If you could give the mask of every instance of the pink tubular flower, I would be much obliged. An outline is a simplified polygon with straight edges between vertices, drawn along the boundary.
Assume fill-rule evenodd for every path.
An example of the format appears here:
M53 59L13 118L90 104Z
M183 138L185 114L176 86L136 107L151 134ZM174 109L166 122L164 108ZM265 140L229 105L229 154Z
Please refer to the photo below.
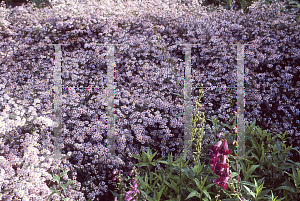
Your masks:
M128 196L133 193L135 193L133 191L129 191L125 193L125 201L130 201L134 198L132 196Z
M219 132L221 133L218 133L216 137L217 137L218 140L223 134L224 136L224 133L223 132Z
M213 153L210 154L211 160L210 165L212 166L213 172L215 169L216 164L219 160L221 155L219 152L215 154Z
M227 140L225 139L226 140L221 140L211 147L212 152L213 151L210 155L211 159L211 161L210 163L215 174L216 174L221 177L220 178L216 180L212 180L219 186L221 186L224 188L222 189L227 189L228 187L227 183L229 178L229 166L227 163L227 154L231 154L232 152L228 148ZM221 156L222 154L223 156L220 162L218 162ZM223 147L222 145L223 143Z
M216 167L212 169L214 169L214 173L220 176L226 175L224 172L227 167L228 169L228 164L224 164L218 163L214 166Z
M137 190L138 195L139 193L139 192L137 188L138 186L136 182L136 180L131 179L129 180L131 183L131 180L133 185L132 187L131 185L132 190ZM134 181L132 181L132 180L133 180Z
M215 145L212 145L211 150L214 152L219 152L221 150L222 140L218 141Z
M229 167L227 163L226 164L227 155L224 155L221 161L221 162L216 164L216 168L214 169L216 169L215 173L218 175L222 177L225 177L229 176Z
M232 151L228 149L228 146L226 138L224 141L223 147L221 149L222 154L227 155L228 154L232 154Z
M131 182L133 186L130 186L131 190L131 191L126 192L125 195L125 201L136 201L137 198L135 197L140 194L139 190L138 189L137 179L136 178L132 178L128 181ZM132 176L133 172L134 174L136 170L135 168L130 172L129 176Z
M226 190L228 187L227 183L229 179L229 177L224 177L226 178L223 177L221 177L216 180L213 181L216 182L218 186L222 186L222 188Z
M214 172L215 169L215 166L218 161L219 161L221 154L221 148L220 148L222 144L222 140L219 141L214 145L211 147L212 152L213 151L210 155L211 161L210 163Z

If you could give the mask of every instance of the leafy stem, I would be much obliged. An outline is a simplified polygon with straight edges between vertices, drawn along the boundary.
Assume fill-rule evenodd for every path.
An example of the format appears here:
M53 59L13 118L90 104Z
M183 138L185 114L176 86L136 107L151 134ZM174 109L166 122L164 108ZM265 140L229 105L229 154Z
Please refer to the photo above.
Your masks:
M50 189L52 192L49 196L47 200L49 201L51 196L55 194L57 194L65 201L66 201L65 197L62 194L62 189L65 195L66 193L65 188L75 181L76 180L68 181L65 185L61 184L61 179L59 179L68 172L68 170L64 171L55 163L55 165L59 170L58 175L54 174L53 173L53 178L51 180L48 185L49 185L51 181L55 180L59 184L60 188L59 190L53 189L55 188L50 188ZM91 201L92 198L91 198L87 201ZM61 174L60 171L63 171Z
M170 67L171 67L172 71L178 86L180 87L180 82L177 80L175 72L172 65L170 64L173 63L174 63L174 59L172 57L171 59L167 58L167 56L165 52L165 47L163 48L161 47L160 42L161 36L158 36L157 31L157 27L155 26L154 28L159 41L158 42L159 47L163 50L164 57L166 58L168 62Z

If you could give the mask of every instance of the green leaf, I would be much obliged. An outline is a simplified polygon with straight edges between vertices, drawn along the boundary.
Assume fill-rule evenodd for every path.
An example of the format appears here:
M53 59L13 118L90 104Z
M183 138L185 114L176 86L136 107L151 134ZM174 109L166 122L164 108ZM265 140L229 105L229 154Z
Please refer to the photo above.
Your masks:
M232 2L232 0L226 0L227 5L230 9Z
M208 175L207 176L202 182L201 180L201 188L202 190L204 186L207 179ZM202 180L202 177L201 178ZM200 190L200 189L199 188L199 190Z
M268 189L266 190L261 191L258 195L259 195L257 199L258 200L263 199L261 198L266 198L269 196L267 195L271 190Z
M260 166L261 165L252 165L251 168L245 171L246 173L246 181L250 176L251 174L252 176L253 170L254 172L256 168Z
M202 192L202 188L203 188L198 179L196 177L194 180L197 186L200 191L201 192ZM202 178L202 177L201 176L201 178Z
M242 181L239 183L250 186L254 188L255 188L255 185L253 183L246 181Z
M232 126L228 125L229 124L219 123L223 126L225 126L222 128L226 127L230 129L232 129Z
M176 118L180 116L184 115L184 112L182 113L177 114L174 118Z
M195 177L195 173L187 167L183 167L182 169L181 167L181 172L185 173L183 174L185 175L190 179L196 178Z
M54 194L58 194L60 197L60 192L58 190L51 188L49 189L52 190L52 193L49 195L48 200L50 200L50 197Z
M203 192L206 196L207 197L208 197L210 201L211 199L211 198L209 194L206 190L203 190Z
M192 191L194 192L191 192L185 200L187 200L187 199L197 196L195 197L201 198L201 195L196 191Z
M54 175L51 181L54 180L56 180L59 184L60 177L58 175Z
M178 96L183 99L185 97L183 95L176 93L171 93Z
M165 185L163 185L162 189L159 191L157 199L159 201L163 192L163 191L165 187ZM161 188L161 186L158 187Z
M177 186L178 179L176 183L171 179L170 182L172 183L169 185L167 184L169 187L173 189L176 193L177 194L179 194L179 186Z
M161 176L156 173L156 169L155 168L155 173L153 173L156 177L158 179L162 182L160 183L163 183L163 180Z
M243 185L243 186L254 199L255 197L255 193L254 195L253 191L250 190L247 186Z
M132 154L132 158L133 156L134 158L139 160L140 162L142 159L142 158L135 154Z
M281 186L275 189L276 190L281 190L281 189L289 191L295 193L295 192L294 188L293 188L289 186Z
M60 174L60 178L61 177L69 171L68 170L64 171L64 172Z

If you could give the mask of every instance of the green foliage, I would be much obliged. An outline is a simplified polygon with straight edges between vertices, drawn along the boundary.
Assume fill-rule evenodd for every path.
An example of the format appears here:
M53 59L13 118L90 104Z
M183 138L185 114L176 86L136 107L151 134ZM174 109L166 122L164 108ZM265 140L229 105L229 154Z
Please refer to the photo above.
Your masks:
M192 200L193 196L205 200L212 200L211 198L219 195L220 199L225 200L233 200L237 195L234 189L238 189L239 195L244 197L248 200L281 200L294 199L298 196L300 191L299 187L300 177L299 163L296 163L288 159L286 155L291 148L284 145L286 132L284 135L277 134L273 137L266 130L262 131L260 128L256 128L255 121L250 125L247 125L246 136L247 136L246 151L246 158L238 158L230 155L230 157L236 160L238 165L235 166L235 162L230 160L232 170L231 175L231 181L228 190L221 189L217 189L215 184L211 180L217 178L215 175L211 176L212 170L208 166L204 167L205 163L201 163L199 157L195 161L195 165L189 169L187 165L190 161L184 162L182 157L173 162L172 159L172 153L168 155L168 160L163 162L162 158L153 160L157 152L153 154L148 147L147 153L142 152L141 157L134 155L132 156L142 162L136 164L139 171L145 171L142 167L147 167L145 176L139 177L140 184L139 189L142 195L149 195L156 200ZM166 170L161 170L149 171L159 162L167 165ZM293 173L293 175L283 171L293 167ZM173 175L173 171L178 171L180 175ZM212 119L214 125L216 125L216 119ZM235 179L240 175L240 180ZM270 143L276 139L276 143ZM297 165L297 173L294 169ZM269 144L264 143L265 139ZM223 126L229 126L231 125L225 124ZM231 127L236 127L234 123ZM285 173L288 177L283 177ZM221 129L216 127L217 131ZM271 195L268 194L271 190Z
M246 158L239 158L236 156L230 156L236 161L236 166L234 166L234 161L230 161L233 170L231 180L231 184L229 190L217 189L216 184L211 181L217 178L208 164L204 169L204 165L209 163L208 151L210 146L216 143L216 141L201 148L201 143L202 139L207 139L210 135L205 135L203 125L202 130L198 130L195 126L197 121L204 125L205 119L204 114L200 115L198 111L198 106L201 107L200 102L203 91L199 90L200 94L198 102L196 102L196 115L193 115L193 128L192 143L195 139L196 151L197 156L194 160L194 165L191 169L187 167L189 160L186 163L182 157L173 162L172 159L172 153L168 155L168 161L163 161L162 158L152 161L157 152L152 155L149 146L147 153L142 152L141 157L134 155L132 156L142 162L137 164L138 171L147 171L145 176L139 177L139 190L143 196L149 195L151 200L192 200L196 198L203 200L212 200L212 196L223 200L235 200L241 196L247 197L247 200L256 200L265 199L278 200L277 197L282 195L286 198L280 198L279 200L296 197L295 193L299 191L298 186L298 176L295 172L292 176L294 180L294 186L288 178L284 183L285 185L278 186L283 183L283 179L280 175L283 175L285 170L294 166L294 162L288 159L287 154L293 148L285 146L285 134L281 136L277 133L276 137L271 137L272 134L257 128L258 136L250 131L254 130L255 120L251 126L247 125L248 129L244 135L248 136L246 143ZM212 131L216 136L225 126L231 130L236 127L235 116L231 116L230 120L231 124L222 124L221 128L217 124L217 119L210 119L215 129ZM159 162L167 165L166 170L156 170L155 166ZM232 142L236 137L236 133L232 132L226 136L228 142ZM170 65L174 74L176 74L171 64L173 59L166 58ZM183 99L184 95L172 93ZM268 177L265 187L264 175ZM205 153L204 157L200 158L200 152ZM230 104L233 109L235 105L231 100ZM177 118L185 113L181 113L174 116ZM173 171L179 172L179 175L173 175ZM276 197L274 198L273 191L268 189L274 189ZM280 173L279 178L275 177L276 173ZM280 138L274 145L275 138ZM252 152L251 160L247 159ZM166 56L164 47L163 51L165 58ZM254 177L261 177L258 180ZM160 46L160 36L158 36ZM146 170L141 167L146 166ZM155 167L155 171L150 171ZM267 194L271 191L271 196ZM235 190L238 189L238 195ZM239 176L241 174L241 182ZM238 180L234 177L238 176ZM289 191L295 194L288 193ZM176 78L177 83L180 84ZM266 170L265 174L262 173ZM267 188L267 190L262 189Z
M49 195L49 196L47 200L50 200L51 196L55 194L58 194L61 198L62 199L65 201L66 201L65 197L63 196L62 191L63 189L63 193L66 194L66 190L65 192L66 187L72 184L75 180L69 181L65 184L63 184L61 183L61 179L63 176L64 175L68 172L68 170L64 171L59 167L58 166L56 163L55 165L59 170L59 171L58 175L54 174L53 173L53 177L52 179L49 183L48 186L52 180L55 180L59 185L61 189L59 190L52 188L49 189L53 192ZM91 201L93 199L91 198L87 201ZM61 174L60 171L63 171ZM86 199L84 200L86 201Z

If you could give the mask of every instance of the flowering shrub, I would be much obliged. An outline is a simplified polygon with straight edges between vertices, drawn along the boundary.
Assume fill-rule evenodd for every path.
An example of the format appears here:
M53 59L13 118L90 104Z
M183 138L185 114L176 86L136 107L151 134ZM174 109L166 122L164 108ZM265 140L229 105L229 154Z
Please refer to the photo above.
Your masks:
M143 152L140 158L135 154L132 156L142 161L137 164L138 170L142 171L141 166L146 166L148 171L145 176L138 177L139 181L138 192L149 200L165 200L169 199L190 200L194 200L193 196L205 200L211 200L211 196L215 196L215 198L220 199L238 197L240 200L263 199L267 198L275 201L278 196L283 197L277 200L288 199L289 196L294 199L300 195L295 193L300 191L297 186L300 182L300 177L297 181L297 172L293 171L293 175L286 173L294 179L295 185L293 188L289 182L289 177L284 184L289 184L289 187L285 186L276 187L272 185L267 184L267 190L263 190L264 178L258 180L249 178L257 177L261 177L257 167L263 167L264 160L256 161L261 165L253 165L253 158L250 162L248 159L236 159L236 168L228 158L232 153L228 146L226 136L222 131L216 134L217 142L212 143L210 149L212 152L209 157L210 161L211 171L207 165L204 169L205 162L201 164L199 157L194 161L195 165L191 168L186 167L189 161L184 164L181 157L176 161L172 162L172 152L168 157L168 162L161 159L153 160L157 152L152 155L149 147L147 153ZM251 139L253 144L255 140L259 141L252 132L254 127L255 121L251 126L247 125L246 134L247 138L246 145L246 153L257 153L257 151L262 151L262 157L259 155L254 157L258 159L263 158L264 152L264 148L251 145L248 140ZM285 156L278 156L285 159L293 163L284 162L280 166L278 160L274 166L279 167L283 165L282 170L290 167L294 168L292 164L300 167L300 163L294 163ZM231 129L233 135L237 135L235 117L230 119L230 125L227 124L223 125ZM151 171L151 166L155 166L158 163L163 163L168 165L166 169L161 171L159 170ZM215 184L222 187L221 189L209 189ZM282 147L286 155L291 148ZM241 181L237 181L235 177L240 175L242 171ZM179 171L179 177L173 174L174 169ZM232 142L230 146L236 145L237 141L231 138ZM210 172L219 176L219 178L209 176ZM291 187L293 194L286 193ZM213 124L216 126L216 119L212 119ZM192 142L194 139L199 146L199 141L193 137ZM229 167L231 167L237 172L231 172ZM276 160L277 156L274 154L272 159ZM279 137L284 141L285 135ZM256 151L249 149L248 147L253 147ZM268 138L269 143L273 138ZM271 195L266 194L271 190ZM231 182L228 186L229 177ZM276 193L274 198L273 189ZM215 127L216 131L221 129ZM197 157L200 150L198 148ZM242 188L238 185L242 183ZM247 161L243 164L242 160ZM248 134L253 136L249 138ZM263 136L272 136L265 134ZM261 133L260 129L256 129ZM201 177L205 177L204 181ZM300 172L298 168L298 175ZM236 193L236 187L238 190Z
M61 8L56 7L54 11L43 10L39 13L39 16L47 16L48 19L43 19L44 21L38 23L30 24L32 21L27 19L30 14L28 11L25 18L23 15L26 12L21 12L21 9L9 14L11 16L9 18L14 20L4 19L1 24L5 25L6 29L1 26L1 31L5 30L6 33L2 35L1 33L1 43L6 47L3 52L8 52L11 53L12 51L8 51L10 48L16 45L16 42L31 45L33 40L27 37L22 41L22 35L26 29L26 33L31 31L32 34L36 34L34 38L35 41L41 40L40 41L42 45L57 43L57 40L68 43L69 45L65 47L66 56L69 49L75 49L76 46L83 47L83 41L88 43L101 40L107 36L104 35L104 32L112 35L112 41L120 38L120 32L125 36L119 40L118 42L125 42L121 40L131 39L131 35L128 35L134 32L136 35L132 37L132 42L137 43L150 42L153 38L146 38L144 36L152 34L152 27L157 24L158 30L161 34L165 34L159 37L162 39L161 44L168 42L171 40L174 45L175 42L199 42L198 38L205 41L200 41L202 43L219 42L215 44L221 44L219 43L221 40L223 42L233 41L237 39L242 39L248 43L249 41L255 43L255 45L260 46L267 49L265 49L268 53L272 53L272 58L274 58L274 64L282 63L282 58L284 58L286 54L289 57L290 54L289 51L277 58L275 52L280 50L281 47L276 50L277 43L274 46L265 45L271 41L278 38L286 38L287 43L294 43L297 40L298 32L293 33L293 30L300 30L298 28L293 26L293 20L281 14L276 15L278 10L275 12L272 11L268 13L260 10L255 11L257 15L252 16L242 16L240 14L230 12L223 13L224 17L220 14L216 18L212 18L212 22L204 22L209 20L206 19L199 21L195 19L193 23L190 23L189 30L186 30L186 21L183 24L176 21L172 23L168 21L170 19L174 20L171 15L167 15L166 19L158 22L144 22L144 19L141 19L135 15L135 18L127 20L132 24L129 26L125 22L120 20L120 23L116 23L111 29L108 28L109 26L101 21L106 21L102 19L96 22L93 22L87 26L90 28L91 36L90 34L82 34L82 40L77 40L76 33L82 33L87 31L83 29L88 20L95 20L93 18L98 15L97 13L92 19L86 16L86 14L94 12L88 12L82 8L87 8L88 11L92 10L92 6L87 6L78 5L80 9L72 9L72 13L62 9L66 9L62 7L68 7L63 5L58 6ZM97 95L95 103L95 106L84 106L83 109L74 111L74 117L81 117L80 121L73 121L66 126L71 127L73 130L64 133L67 138L65 146L65 149L70 149L72 151L72 160L78 162L77 167L81 168L76 169L80 173L83 178L80 178L82 186L84 186L83 191L93 190L99 188L95 192L98 197L108 188L102 177L98 174L107 174L109 172L100 171L99 165L106 164L108 168L112 170L113 165L109 164L110 159L107 160L100 160L97 158L93 151L102 157L105 154L102 140L101 132L105 130L105 121L99 121L102 110L106 106L103 103L105 99ZM172 132L167 133L170 129L163 129L164 134L158 133L157 136L163 139L161 142L160 139L150 138L150 135L142 135L142 131L148 131L154 128L148 125L158 125L161 128L167 125L168 118L171 118L171 115L160 115L170 109L170 104L167 104L166 101L162 101L163 98L159 99L159 97L150 97L150 99L155 100L155 103L149 104L149 107L147 108L148 104L142 101L146 98L142 97L138 101L136 101L135 97L130 101L123 98L123 104L124 107L119 109L119 117L125 118L124 125L119 127L120 132L123 132L122 128L127 128L131 133L126 133L126 136L121 134L117 141L121 145L117 147L120 154L127 154L136 153L141 150L146 152L147 145L144 146L140 144L148 143L148 147L153 142L158 144L156 148L159 155L176 151L178 151L181 143L180 141L175 141L174 138L172 139ZM278 165L280 171L278 172L278 176L281 182L285 175L284 168L293 168L285 166L284 160L288 158L283 154L287 150L279 143L285 139L280 139L274 143L276 143L276 147L271 146L274 139L268 133L262 132L258 129L252 132L257 132L257 137L251 136L255 143L251 144L250 140L247 141L249 149L253 152L253 159L248 163L245 162L245 167L241 165L239 167L236 167L232 164L232 156L228 154L228 158L226 160L229 160L230 168L236 168L233 173L240 174L243 178L247 178L249 172L247 172L242 176L243 170L240 169L243 168L246 172L248 165L251 167L251 165L256 164L261 165L255 169L254 174L262 175L267 177L266 181L274 181L275 171L272 171L272 168L276 168L275 165ZM214 186L213 179L219 179L215 176L216 173L211 169L203 169L208 171L204 171L200 173L204 175L196 175L197 172L201 170L197 167L195 168L197 171L192 173L186 168L194 168L190 167L195 164L188 164L189 166L185 167L184 162L179 160L170 165L170 170L166 171L166 175L170 176L166 179L167 184L164 190L158 191L157 196L171 196L173 194L175 196L187 197L190 189L194 190L202 196L212 195L216 193L215 190L210 189ZM10 72L9 79L6 79L14 83L16 80L24 85L26 76L29 81L34 79L39 80L41 77L35 77L28 73L23 72L24 69L33 70L29 72L35 72L40 69L42 65L33 62L31 66L24 62L25 57L30 58L27 49L23 48L20 49L19 52L15 50L13 55L9 55L10 62L1 63L8 71L15 68L15 72ZM79 68L74 67L74 74L79 75L79 72L84 69L84 74L81 80L90 80L85 78L89 78L90 75L97 75L88 68L94 65L87 65L90 60L87 63L88 57L85 54L82 59L76 51L72 51L72 65L74 64L81 63ZM199 144L196 145L197 155L198 158L194 162L200 166L200 161L202 165L209 164L207 152L210 150L206 145L201 148L201 145ZM250 50L249 55L249 66L253 66L253 68L266 67L266 66L258 66L260 64L268 61L264 60L264 54L257 54ZM10 132L9 135L4 137L6 141L4 144L8 142L12 143L10 144L11 148L14 146L19 146L19 140L24 140L23 137L20 138L17 131L16 133ZM72 104L80 99L80 92L70 93L71 106L68 106L64 108L67 114L71 116L73 111L69 108L76 108L76 104ZM157 54L152 52L136 52L132 53L128 49L123 49L123 51L133 55L140 54L147 55L152 54L151 56L146 59L155 60L154 57L162 56L159 50ZM122 93L125 94L133 90L137 83L126 82L127 77L130 80L130 75L122 80L120 76L117 77L118 81L124 81L124 85L128 83L130 86L135 86L129 89L122 86ZM216 55L215 48L210 48L210 45L205 45L205 48L210 50L205 52L203 46L198 48L201 52L197 52L198 55L203 56L205 53L209 53L209 58L211 55ZM44 101L43 110L46 110L45 108L51 108L51 96L49 94L52 94L46 91L43 95ZM272 21L273 18L268 23L263 20L259 20L259 17L266 17L266 13L281 17L279 19ZM103 68L102 62L105 60L102 58L97 60L97 54L90 54L95 63L99 62L95 69ZM79 22L71 19L75 15L75 10L81 10L85 15L80 16L83 22ZM87 122L92 124L96 122L98 124L94 130L82 129L82 132L79 131ZM120 64L119 72L124 70L123 67L129 67L128 64L131 58L123 57L124 63ZM202 136L202 134L196 132L195 136L199 137L199 139L203 137L204 140L202 145L205 145L204 141L210 139L206 136L209 135L214 138L215 136L210 133ZM267 38L261 37L265 33L265 29L261 29L261 27L276 27L271 31L268 30L270 34ZM230 184L227 189L221 188L222 197L232 196L230 191L222 191L231 189ZM171 126L178 127L182 126L182 118L173 120ZM149 118L145 118L141 116L145 113L138 113L133 110L147 110L149 108ZM163 178L165 176L157 172L157 176L155 174L151 174L153 180L160 181L160 177ZM41 52L36 48L34 51L37 51L29 54L41 55L49 50L42 48ZM36 73L46 79L52 76L52 72ZM200 68L199 72L203 70L202 67L199 65L206 62L211 62L212 60L202 60L201 62L196 62L195 66ZM294 189L294 193L297 192L297 186L293 186L294 184L292 180L286 181L286 184L292 186L291 188ZM143 188L145 192L155 194L153 189L148 188L147 184L144 185ZM148 72L155 72L159 66L156 66L157 68L150 69L147 73L155 80L155 75ZM215 110L217 104L223 104L223 100L220 103L212 104L213 107L207 107L209 112ZM230 67L232 65L232 60L224 62L225 69ZM293 196L288 194L288 191L283 189L277 193L282 195ZM234 140L234 136L226 135L226 139L229 143ZM297 60L289 60L288 63L282 64L286 68ZM134 28L137 23L139 28L141 27L141 40L139 39L139 30L136 30ZM268 122L263 122L263 119L257 116L259 123L268 126ZM215 135L220 134L216 125L212 130ZM75 35L74 37L68 34L60 34L65 32L70 33L70 26ZM228 52L233 52L226 44L222 48ZM168 47L170 49L173 49L171 54L178 54L177 49L178 48ZM210 103L216 96L207 97L206 101ZM277 189L273 188L272 183L266 182L268 189ZM96 107L96 110L98 110L99 116L89 109ZM177 184L181 184L177 186L173 186L173 176L175 177ZM69 85L78 84L76 76L72 76L76 80ZM183 109L179 104L174 107L176 110ZM214 81L215 77L221 77L213 73L211 76ZM141 107L134 104L134 102L141 102ZM270 70L271 73L277 71L277 67ZM201 188L198 190L198 184L201 186L205 185L205 189ZM137 122L141 123L143 121L145 127L141 125L136 125ZM124 33L117 30L111 30L115 28L117 29L123 29ZM190 176L194 174L199 177L195 178L195 180ZM60 17L61 19L57 19L56 14L61 13ZM150 9L151 11L162 14L162 12ZM254 182L251 176L249 180L254 185ZM299 55L295 54L291 55L291 57L297 57ZM279 149L274 151L272 148L282 147ZM100 5L93 6L99 10ZM47 67L52 66L53 63L43 69L51 69ZM235 175L232 176L236 186ZM287 85L292 85L292 82L286 82ZM152 164L148 164L149 168L153 168ZM252 130L247 132L250 137ZM155 20L160 20L160 17L155 17ZM297 68L290 67L295 72ZM120 89L116 94L121 95ZM182 12L184 18L188 16ZM272 68L272 64L268 65L268 68ZM101 105L101 109L96 107L97 105ZM36 151L30 151L31 154L36 153ZM261 151L263 146L266 152ZM174 170L176 175L171 176ZM196 80L201 80L197 75ZM91 98L89 102L92 102L94 97ZM87 44L91 49L95 48ZM252 99L259 100L260 99L255 97ZM180 140L180 136L174 137ZM267 147L264 147L266 143L269 143ZM254 187L250 185L251 187L250 190L253 190ZM47 62L43 61L44 67ZM284 88L285 86L278 86L280 88ZM241 188L241 191L245 190L246 188ZM271 90L273 90L278 87L273 87ZM175 59L177 63L180 59ZM283 72L285 74L289 73L287 71ZM226 72L222 72L222 75L226 74ZM143 192L139 190L139 192L144 195ZM83 142L88 141L87 145ZM220 20L225 17L226 20ZM19 23L13 23L14 20ZM57 30L61 32L58 35ZM261 86L260 83L254 83ZM171 148L173 144L178 143ZM145 47L146 50L151 48ZM142 104L146 105L146 107L143 107ZM171 38L164 39L169 36ZM251 103L253 105L256 105L256 103ZM147 156L151 156L148 152ZM297 49L297 46L292 47ZM205 64L205 69L208 66ZM137 75L135 70L134 75ZM29 120L30 124L33 121ZM202 177L207 178L202 180ZM187 37L180 37L186 35ZM65 61L68 59L64 57ZM22 66L22 68L15 67ZM63 103L66 104L68 100ZM227 19L230 23L226 22ZM110 20L106 20L108 23ZM271 32L275 34L271 35ZM107 42L110 42L111 38ZM259 58L253 58L254 56ZM278 72L280 75L282 72ZM16 74L21 76L15 76ZM20 90L25 91L28 94L26 90ZM270 91L270 94L274 92ZM25 95L21 93L15 93ZM159 163L156 163L157 167ZM30 78L29 75L33 76ZM224 158L220 157L221 160ZM100 17L102 13L99 14ZM192 16L194 13L190 14ZM81 48L80 51L83 52ZM190 186L188 184L190 182Z
M131 182L130 189L131 187L131 190L126 192L125 191L125 201L131 201L129 200L136 201L138 197L138 196L140 193L137 187L138 187L138 181L136 167L133 167L133 171L132 169L129 175L128 181ZM119 173L118 178L117 176L118 181L117 185L119 190L123 191L124 190L123 185L122 172L124 171L120 170ZM115 201L119 200L123 200L123 197L122 197L124 194L122 194L123 192L119 195L111 191L116 197L115 196ZM117 171L116 169L113 173L116 175ZM115 176L113 179L114 182L116 179L116 177ZM135 174L135 177L133 177L133 174ZM126 184L125 187L126 189ZM131 177L133 178L130 178Z
M25 109L21 105L19 100L17 105L14 100L5 94L3 90L0 90L1 95L0 102L1 115L0 120L0 155L0 200L16 200L21 199L25 201L33 199L38 200L46 200L51 192L50 188L46 185L46 181L51 179L49 171L53 163L51 158L47 159L42 155L51 153L47 150L41 150L40 145L37 141L42 129L38 130L31 123L28 127L28 116L25 116ZM36 118L35 120L37 125L42 128L51 124L51 120L44 117L36 117L34 110L31 111L27 112L27 115L31 113L30 120ZM27 121L28 132L24 134L19 132L17 128L24 126ZM71 199L75 191L71 189L68 189L67 201ZM52 195L52 200L57 200L60 198L56 195ZM0 85L0 89L4 87ZM81 194L79 197L83 197Z

